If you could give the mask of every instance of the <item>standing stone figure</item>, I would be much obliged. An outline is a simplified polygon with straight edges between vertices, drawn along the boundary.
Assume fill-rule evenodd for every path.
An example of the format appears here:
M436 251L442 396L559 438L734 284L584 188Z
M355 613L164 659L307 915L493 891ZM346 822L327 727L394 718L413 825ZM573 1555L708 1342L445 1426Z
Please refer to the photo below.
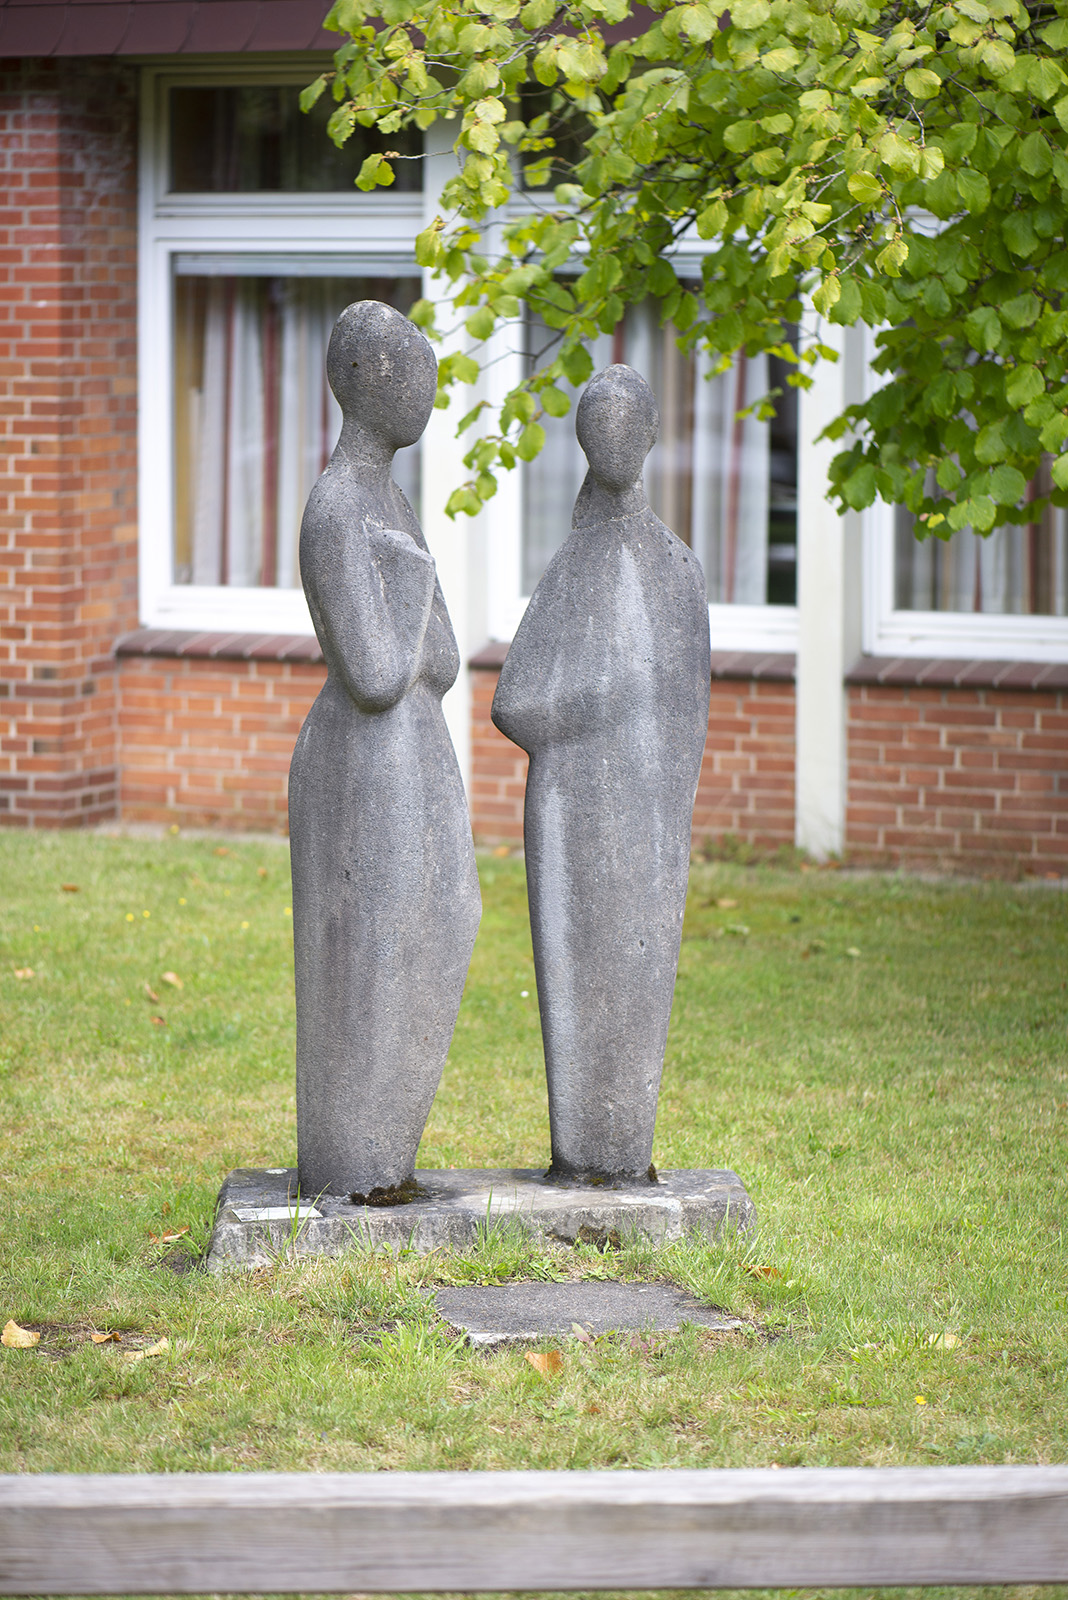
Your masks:
M652 392L637 371L615 364L592 379L578 406L575 429L590 466L575 506L572 532L543 575L508 652L491 711L497 727L530 754L524 829L531 926L547 1075L553 1176L566 1181L633 1183L656 1178L651 1166L654 1123L679 953L689 863L692 812L707 726L710 683L709 625L703 574L695 556L650 510L642 487L642 465L658 434L659 414Z
M435 398L436 361L426 337L398 311L376 301L360 301L341 312L326 356L329 383L343 411L343 427L333 458L311 492L300 532L300 572L329 675L301 730L292 759L289 784L297 1024L297 1123L300 1192L403 1200L454 1028L481 908L467 804L440 701L459 673L458 651L433 563L414 512L391 476L393 455L422 436Z

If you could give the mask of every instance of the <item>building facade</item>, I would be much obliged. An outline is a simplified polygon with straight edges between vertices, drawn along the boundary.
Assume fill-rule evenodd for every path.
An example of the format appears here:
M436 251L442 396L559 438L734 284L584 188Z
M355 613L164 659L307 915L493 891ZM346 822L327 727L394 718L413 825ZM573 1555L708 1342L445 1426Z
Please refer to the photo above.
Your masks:
M112 820L283 830L289 752L324 673L299 584L295 549L303 500L331 450L339 417L324 381L325 342L334 316L350 300L371 295L399 306L441 292L414 264L414 235L433 218L453 157L446 137L399 164L394 188L362 195L351 184L364 150L334 151L319 122L298 113L295 92L319 71L335 39L318 27L324 0L41 0L0 5L0 441L0 824L57 827ZM882 864L1061 876L1068 851L1068 526L1061 512L1034 526L920 545L892 510L839 517L827 503L824 425L869 382L867 336L849 331L812 391L791 395L773 426L737 414L780 377L766 361L744 361L712 381L641 306L593 352L595 364L628 359L650 379L662 406L662 433L646 474L652 504L702 559L709 585L714 677L706 753L695 813L695 841L771 852L782 847ZM491 727L488 705L508 641L545 563L566 534L583 463L568 418L552 425L542 458L506 479L479 519L444 517L446 494L465 476L452 413L435 412L422 443L397 463L435 555L465 664L446 705L481 841L520 839L525 758ZM501 331L481 391L491 402L522 374L541 330L525 325ZM700 242L679 249L698 276Z

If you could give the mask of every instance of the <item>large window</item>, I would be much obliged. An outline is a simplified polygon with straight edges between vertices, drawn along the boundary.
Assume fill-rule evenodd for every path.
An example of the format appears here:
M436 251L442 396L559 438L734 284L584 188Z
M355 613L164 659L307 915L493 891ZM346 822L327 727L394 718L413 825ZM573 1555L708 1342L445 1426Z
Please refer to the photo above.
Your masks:
M266 70L254 62L227 68L146 69L141 178L140 322L141 619L155 625L248 631L310 632L298 565L298 535L304 504L337 439L341 418L324 376L329 332L340 309L357 298L378 298L407 310L422 291L413 242L422 222L422 161L398 159L396 183L387 191L360 193L353 183L373 139L359 131L339 152L324 130L333 102L324 100L310 118L299 111L298 95L318 68L311 60ZM409 497L419 500L419 448L398 459L398 478ZM417 153L411 141L393 141L402 157Z
M340 311L353 300L382 299L406 312L420 292L419 278L363 279L320 276L183 275L180 260L175 285L174 436L175 487L173 576L175 584L297 587L300 582L297 555L300 522L310 489L328 462L340 431L341 413L326 380L325 355L331 329ZM411 500L418 497L418 447L398 453L394 474Z
M646 466L645 484L650 503L662 520L695 550L704 568L711 604L735 606L793 606L796 602L797 391L785 386L778 359L739 357L728 372L713 377L708 356L680 351L675 328L659 326L654 305L632 308L615 335L599 338L591 349L595 371L614 361L625 361L646 376L658 399L661 417L660 435ZM525 470L522 581L528 595L569 530L572 508L587 466L575 436L573 411L563 419L546 419L546 445L541 455ZM739 415L775 386L783 389L773 423ZM534 356L549 334L534 321L528 327L529 355Z
M411 132L399 133L387 140L375 130L356 129L341 148L327 134L327 120L336 107L331 95L323 96L308 115L300 111L296 84L178 84L167 89L169 191L175 193L350 192L365 155L391 147L399 156L394 165L397 192L417 191L421 186L422 164Z

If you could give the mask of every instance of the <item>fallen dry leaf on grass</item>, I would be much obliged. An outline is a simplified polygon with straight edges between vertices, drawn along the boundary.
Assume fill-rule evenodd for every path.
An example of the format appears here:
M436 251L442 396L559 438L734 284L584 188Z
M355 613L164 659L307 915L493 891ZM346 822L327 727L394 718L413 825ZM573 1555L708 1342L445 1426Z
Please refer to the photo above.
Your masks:
M159 996L152 988L150 984L146 981L144 984L144 994L152 1003L159 1003Z
M32 979L35 975L34 969L27 967L28 968L14 969L14 974L17 980L25 980Z
M501 845L493 849L493 856L497 858L504 858L510 855L510 847L506 845Z
M80 886L73 883L65 883L61 885L62 891L66 893L75 893L80 892Z
M183 981L175 972L169 971L161 975L162 981L180 990L184 987Z
M151 1241L155 1243L172 1243L190 1232L190 1227L187 1225L172 1231L158 1235L150 1231L148 1236Z
M214 852L216 856L221 857L229 856L230 850L226 847L220 847L222 846L216 848Z
M765 1266L754 1264L747 1264L744 1269L746 1273L755 1277L767 1279L779 1279L781 1276L780 1270L772 1266Z
M150 1019L153 1025L166 1026L166 1020L163 1016L155 1015Z
M737 907L738 903L734 898L722 897L716 900L715 905L722 909L733 909Z
M265 878L268 874L266 868L261 866L262 867L257 868L257 875L261 878Z
M947 1330L940 1333L934 1333L928 1336L927 1342L930 1347L942 1349L953 1349L960 1343L957 1335Z
M561 1352L557 1350L553 1350L546 1352L525 1352L525 1358L544 1378L558 1375L563 1371L564 1361Z
M103 1344L109 1342L114 1342L119 1343L121 1340L121 1335L117 1332L108 1332L104 1333L96 1332L91 1332L91 1339L94 1344Z
M158 1355L167 1351L169 1347L168 1339L164 1336L159 1339L156 1343L142 1350L131 1350L122 1352L125 1360L135 1362Z
M40 1333L22 1327L12 1320L8 1320L0 1335L0 1344L8 1348L25 1349L32 1348L40 1341Z

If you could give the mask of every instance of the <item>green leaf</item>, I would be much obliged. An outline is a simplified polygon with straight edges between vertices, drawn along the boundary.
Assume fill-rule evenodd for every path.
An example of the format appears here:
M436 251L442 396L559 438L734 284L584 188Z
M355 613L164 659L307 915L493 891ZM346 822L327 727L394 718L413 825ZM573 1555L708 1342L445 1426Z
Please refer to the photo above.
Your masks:
M933 278L928 281L924 289L922 298L925 311L933 318L945 318L951 310L951 302L943 284L939 279Z
M441 234L442 222L440 216L428 227L416 235L415 246L415 257L418 265L429 268L436 266L445 252Z
M986 211L989 206L991 197L990 185L986 175L966 167L956 174L957 189L961 199L968 210L978 213Z
M717 17L711 6L704 3L696 3L683 6L680 13L680 23L682 30L690 39L700 43L706 42L713 37L717 30Z
M1061 455L1054 460L1050 469L1053 482L1060 490L1068 490L1068 455Z
M727 149L735 153L741 153L749 149L757 140L760 132L759 124L749 121L732 123L725 128L722 136L723 142Z
M576 387L586 382L592 374L593 362L588 350L582 345L577 344L560 353L559 361L566 377Z
M991 465L1004 459L1008 449L1004 436L1004 419L1000 418L980 429L975 442L975 455L977 460L984 465Z
M540 424L533 422L525 427L516 445L516 452L520 459L527 462L532 461L538 454L544 445L545 441L545 430Z
M484 340L490 336L496 323L496 318L492 309L488 306L482 306L466 319L465 324L467 330L471 337L480 341Z
M1048 173L1053 162L1048 142L1043 134L1035 131L1020 142L1018 156L1021 167L1032 176L1042 176Z
M1044 102L1050 100L1065 83L1065 74L1058 64L1046 58L1036 58L1032 57L1027 86L1035 97ZM1062 27L1068 26L1062 18Z
M1023 364L1010 373L1006 380L1006 398L1010 406L1021 409L1045 391L1045 384L1042 374L1036 366Z
M895 131L889 131L878 141L877 148L881 162L895 172L914 173L919 170L920 160L918 149L916 145L902 138Z
M1040 434L1040 440L1043 450L1054 453L1059 452L1068 439L1068 416L1061 412L1057 412L1047 421Z
M916 99L927 99L937 95L942 85L941 77L929 68L913 68L904 73L904 83L908 92Z
M852 197L863 204L870 205L881 201L884 191L881 181L873 174L862 171L850 175L847 179L847 188Z
M957 509L957 514L965 519L963 525L969 525L977 532L986 532L994 526L997 513L997 507L989 495L982 494L967 498Z
M812 295L812 301L816 310L822 314L827 315L841 298L841 284L837 274L829 274L815 290Z
M1001 318L1016 330L1030 326L1035 322L1041 309L1041 303L1036 295L1027 291L1002 303L1000 310Z
M762 26L768 19L771 13L771 7L767 0L738 0L730 7L730 19L733 26L738 29L753 30Z
M368 191L378 186L390 186L394 181L394 174L392 166L380 153L369 155L363 162L355 184L361 191Z
M863 300L860 286L852 274L848 274L839 279L839 298L831 310L829 320L833 323L841 325L851 325L863 315Z
M728 219L728 210L722 199L718 199L698 214L696 221L698 236L703 239L710 239L716 237L721 231Z
M980 306L966 317L964 324L965 334L973 348L981 353L988 353L997 349L1002 337L1002 326L997 313L992 306Z
M907 258L909 251L909 245L903 237L898 237L890 242L876 257L876 266L890 277L898 277L902 266Z
M300 92L299 101L301 112L309 112L318 101L326 87L327 81L326 75L324 73Z
M540 392L539 399L546 412L553 417L561 417L567 414L570 408L570 402L567 396L560 390L553 386L548 386Z
M1002 506L1016 506L1026 493L1027 483L1021 472L1016 468L1003 463L993 469L988 479L991 496Z
M875 467L866 463L845 478L841 485L841 493L847 504L852 510L863 510L875 501L877 489Z
M1010 249L1015 255L1026 258L1035 252L1038 246L1038 241L1031 216L1024 211L1011 211L1002 222L1001 232Z

